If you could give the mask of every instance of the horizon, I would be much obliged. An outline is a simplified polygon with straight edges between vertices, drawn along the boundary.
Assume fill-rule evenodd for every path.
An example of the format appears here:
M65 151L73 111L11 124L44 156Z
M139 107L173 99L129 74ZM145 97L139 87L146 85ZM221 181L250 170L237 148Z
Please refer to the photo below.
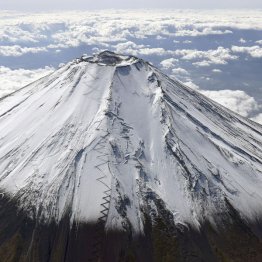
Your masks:
M222 0L218 2L214 3L207 0L184 0L183 2L176 0L164 0L160 1L152 0L143 0L145 1L134 0L131 2L126 2L118 0L108 1L104 0L96 1L87 1L81 0L77 1L69 0L64 1L60 0L53 1L51 0L47 0L43 2L36 2L32 0L26 0L22 3L18 0L10 0L12 1L4 2L0 3L0 9L23 11L21 10L33 11L37 10L46 11L50 11L54 10L58 11L69 10L81 10L85 11L92 10L121 9L179 9L190 9L199 10L203 9L207 10L218 9L262 9L262 2L258 0L246 0L242 1L232 0L230 1L226 0Z
M34 12L39 13L55 13L59 12L63 13L78 12L93 12L98 11L96 12L111 11L139 11L137 10L144 11L151 11L155 12L164 11L170 12L179 11L181 12L186 11L209 11L213 12L220 11L232 12L237 11L258 11L258 12L262 11L262 7L260 8L244 8L246 7L238 8L233 7L231 8L222 7L220 8L170 8L166 7L158 8L157 7L153 8L140 7L126 8L111 8L107 8L81 9L51 9L53 10L48 9L44 10L36 9L32 10L26 9L20 9L22 10L16 9L4 9L0 10L0 12L11 12L26 13L30 13Z

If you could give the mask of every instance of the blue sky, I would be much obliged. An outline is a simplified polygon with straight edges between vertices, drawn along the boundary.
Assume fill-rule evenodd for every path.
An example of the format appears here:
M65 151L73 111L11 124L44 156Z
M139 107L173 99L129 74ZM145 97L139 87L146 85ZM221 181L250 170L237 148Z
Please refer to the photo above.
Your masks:
M232 8L236 9L241 8L262 8L262 0L222 0L218 1L206 0L160 0L162 1L156 0L134 0L130 1L116 0L98 0L94 1L86 0L45 0L40 1L30 0L5 0L0 2L0 8L3 9L28 10L41 10L39 11L48 10L63 10L65 9L70 10L75 9L88 10L93 9L116 8L195 8L199 9L203 8L208 9L227 8Z
M134 55L142 58L154 64L171 77L178 79L184 83L243 116L251 118L262 124L262 10L141 10L101 10L99 11L91 11L29 12L25 13L21 12L0 11L0 97L9 93L53 71L63 64L75 59L85 53L90 54L105 50Z

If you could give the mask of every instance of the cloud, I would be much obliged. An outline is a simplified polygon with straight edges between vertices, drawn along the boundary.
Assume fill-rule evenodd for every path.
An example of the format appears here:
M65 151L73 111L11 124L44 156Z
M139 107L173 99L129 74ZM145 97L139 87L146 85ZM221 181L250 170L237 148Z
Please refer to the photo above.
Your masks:
M0 66L0 97L2 97L10 93L15 91L24 86L40 78L53 72L55 68L47 67L34 70L19 69L13 70L7 67Z
M212 72L217 73L221 73L223 71L219 69L213 69Z
M160 35L157 35L156 38L158 40L167 39L167 38Z
M232 46L232 48L231 48L233 52L238 53L246 53L255 58L262 58L262 47L256 46L247 47L239 46Z
M143 55L147 55L145 56L152 55L162 56L170 53L168 52L170 51L168 51L163 48L143 48L139 50L138 49L137 53Z
M208 66L212 64L226 64L228 60L236 59L236 55L230 54L231 50L226 48L220 47L216 50L170 50L170 48L159 46L155 46L151 43L141 45L138 40L154 36L157 42L169 38L175 42L184 43L191 43L190 40L174 40L175 37L233 34L228 28L262 29L262 22L255 18L260 14L255 11L249 11L245 12L239 11L231 13L217 10L209 11L175 11L165 12L161 11L133 10L124 11L114 10L106 10L97 12L85 11L82 12L78 11L54 13L24 14L14 12L0 11L0 56L21 56L28 53L33 53L46 52L54 50L60 51L67 48L74 48L84 45L94 45L99 48L114 49L123 53L125 45L127 47L126 51L136 55L149 56L155 55L160 56L168 56L166 55L179 56L183 53L182 59L187 60L201 60L193 62L195 66Z
M182 83L186 84L185 85L203 94L209 98L229 109L245 117L251 117L252 115L256 115L250 119L254 121L262 124L262 113L257 113L261 107L255 99L244 92L245 91L239 90L203 90L191 80L188 81Z
M192 89L197 90L199 91L200 87L194 83L190 80L186 82L184 82L184 84Z
M176 64L177 64L179 60L174 58L168 58L170 59L166 59L160 62L160 65L163 67L161 68L167 69L174 68Z
M215 91L205 90L201 90L201 93L213 100L224 106L237 113L245 117L249 117L252 113L258 111L259 107L258 103L256 102L254 98L248 95L243 91L239 90L221 90Z
M47 48L43 47L22 47L18 45L14 45L12 46L0 46L0 56L21 56L28 53L32 53L33 54L41 52L47 52Z
M0 29L0 42L19 43L38 43L44 40L48 37L46 35L41 33L41 30L32 24L27 29L23 29L23 25L11 26L7 24L7 25L2 26Z
M186 70L182 68L174 68L176 69L172 69L172 73L176 76L181 76L179 75L185 76L189 75L189 72Z
M177 56L179 56L184 60L201 60L203 61L194 62L193 65L198 66L208 66L212 64L219 64L224 65L222 64L227 64L227 61L234 60L238 58L236 55L231 54L231 50L229 48L225 48L220 46L217 49L213 50L201 51L194 49L187 49L177 50L173 53Z
M219 30L215 30L209 27L207 27L201 30L194 29L192 30L180 30L175 33L176 36L187 36L194 37L198 36L215 35L230 34L234 33L232 31L228 30L223 30L225 31Z
M244 39L242 37L239 41L239 42L244 44L244 43L248 42Z
M201 61L192 63L194 66L201 67L209 67L211 65L210 61L206 60Z
M75 47L84 43L89 44L102 44L116 42L122 42L130 40L129 37L133 37L137 39L144 39L150 36L153 36L160 40L168 37L220 35L227 34L232 34L232 29L241 29L262 30L262 24L261 20L257 18L261 15L259 11L229 11L231 12L216 10L210 11L175 10L171 11L151 10L104 10L95 12L87 11L73 11L69 12L28 14L4 11L0 11L0 41L16 44L25 43L38 43L45 41L53 46L66 47Z
M117 45L113 46L113 47L117 53L124 53L133 55L137 55L138 53L138 49L144 49L145 47L145 45L138 45L135 43L131 41L129 41L122 43L118 43Z
M262 126L262 113L261 113L256 116L250 119L256 122L261 124Z

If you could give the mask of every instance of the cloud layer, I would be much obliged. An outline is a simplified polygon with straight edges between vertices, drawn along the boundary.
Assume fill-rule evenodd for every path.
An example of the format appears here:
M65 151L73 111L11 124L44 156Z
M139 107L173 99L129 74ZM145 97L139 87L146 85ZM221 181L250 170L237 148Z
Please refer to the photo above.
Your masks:
M10 70L12 69L6 67L0 66L0 98L19 89L20 88L40 78L53 72L55 68L46 67L41 69L31 70L22 69Z

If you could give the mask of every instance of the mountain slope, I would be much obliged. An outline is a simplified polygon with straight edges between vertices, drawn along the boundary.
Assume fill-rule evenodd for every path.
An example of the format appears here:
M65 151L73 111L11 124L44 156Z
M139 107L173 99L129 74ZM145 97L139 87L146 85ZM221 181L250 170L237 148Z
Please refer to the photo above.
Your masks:
M15 249L16 258L6 254L6 261L30 261L88 261L107 257L106 261L128 260L145 261L145 251L151 254L150 260L161 261L185 260L194 261L203 260L210 261L230 259L234 250L220 244L228 238L228 243L232 244L231 233L234 239L242 238L245 248L235 246L236 250L252 249L253 261L260 261L262 254L260 240L260 221L262 209L262 127L226 109L177 81L170 79L148 63L135 57L118 55L107 51L92 57L77 59L48 76L0 100L0 189L2 193L0 223L0 251ZM44 236L36 239L35 232L41 232ZM192 257L188 252L196 253Z

